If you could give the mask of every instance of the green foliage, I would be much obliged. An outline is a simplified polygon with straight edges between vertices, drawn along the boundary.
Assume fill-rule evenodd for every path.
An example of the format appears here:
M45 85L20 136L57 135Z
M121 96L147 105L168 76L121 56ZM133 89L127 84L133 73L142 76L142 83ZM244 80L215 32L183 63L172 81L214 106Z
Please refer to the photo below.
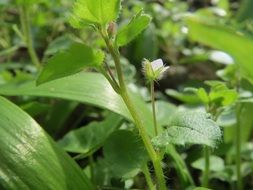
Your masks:
M252 189L252 183L248 179L252 178L253 146L252 142L253 110L253 86L253 70L252 61L253 37L252 0L186 1L92 0L0 0L0 21L0 95L10 96L17 106L0 96L0 189L111 189L157 189L161 190L174 189L198 190L215 189ZM151 98L147 80L141 71L141 61L144 57L150 60L161 60L170 67L160 82L155 84L155 95ZM154 135L151 100L155 96L156 117L159 129L158 136ZM47 133L57 140L57 145ZM197 16L184 16L190 13ZM64 151L71 152L69 157ZM121 10L121 2L125 9ZM197 110L205 110L210 114ZM43 129L34 121L38 121ZM70 24L78 29L73 29Z
M253 7L253 1L249 0L243 0L239 10L237 14L237 18L236 18L239 23L242 22L249 20L252 20L253 18L252 5Z
M40 190L49 189L63 190L76 189L93 189L91 183L72 159L58 147L55 143L32 118L16 106L4 98L0 97L0 149L1 153L0 160L1 164L0 169L0 183L2 188L7 189L36 189Z
M163 133L152 139L155 146L161 147L165 147L171 143L173 144L180 145L196 144L205 145L215 148L217 144L221 139L221 132L218 125L209 117L211 116L206 113L197 111L179 111L174 114L171 118L167 128Z
M84 25L105 25L112 21L115 21L117 18L120 10L121 4L121 0L95 0L97 1L91 0L77 0L74 5L73 9L73 13L70 19L70 23L75 27L79 28L83 26Z
M166 95L167 94L172 97L185 103L192 104L198 104L200 103L200 99L193 94L191 93L187 93L179 92L175 90L171 89L167 89L166 91Z
M131 177L136 175L148 160L148 155L142 142L141 139L139 139L137 135L130 131L124 130L120 130L115 132L114 132L106 142L103 150L106 162L107 162L110 169L114 176L126 178Z
M219 105L220 106L227 106L232 104L237 100L238 96L238 95L235 89L228 89L226 85L224 83L216 81L207 81L206 84L207 84L212 87L211 88L211 89L208 96L209 96L209 102L213 102Z
M188 17L187 22L190 30L189 30L191 38L194 40L209 46L219 49L228 53L234 58L240 69L242 76L253 82L253 65L251 64L253 61L253 56L251 50L253 47L253 40L244 33L239 33L234 29L232 29L223 25L218 24L201 19L195 16L190 16L192 17ZM244 58L247 57L247 59Z
M71 44L70 48L53 56L44 67L37 80L37 84L41 84L49 81L64 77L75 74L81 71L86 68L91 67L96 68L100 67L104 59L104 54L100 51L96 51L89 47L82 44L76 43L72 45Z
M215 156L211 156L210 159L210 171L214 172L218 172L224 170L225 168L224 160L222 158ZM197 169L204 171L205 169L205 162L204 158L201 158L197 160L192 163L191 166Z
M34 4L43 2L47 2L47 0L15 0L18 5L26 5L26 6Z
M149 15L145 14L144 15L142 9L139 13L134 16L128 24L120 28L117 35L117 42L118 46L123 46L127 44L135 38L145 29L147 28L151 20L151 18Z
M165 151L172 159L175 164L176 170L178 174L178 176L180 176L181 183L186 187L190 185L188 184L194 185L194 183L191 175L187 167L186 163L181 155L177 153L177 151L174 146L170 144L171 145L167 145Z
M96 106L102 108L110 110L121 115L130 120L133 120L127 109L124 103L118 94L114 92L111 86L101 74L95 73L84 72L71 76L52 81L36 87L35 81L28 81L22 84L16 81L0 87L0 95L6 95L11 96L24 95L44 97L50 97L59 98L63 99L76 101ZM145 124L147 130L150 135L154 134L153 130L152 121L152 115L150 111L144 101L137 95L132 97L135 103L141 111L140 114L142 120Z
M156 106L157 110L159 110L156 115L158 123L163 126L166 126L169 121L170 118L177 109L177 107L173 104L160 100L158 101L156 101Z
M220 81L206 81L205 83L210 86L210 91L208 92L203 88L196 89L194 88L188 88L185 90L192 91L193 91L202 102L204 105L208 105L210 106L213 104L218 107L227 106L232 104L235 103L238 97L238 94L235 89L229 89L226 85L226 84Z
M77 153L81 153L87 155L92 153L102 146L105 141L110 135L113 132L118 128L120 123L121 123L122 119L119 115L115 114L110 114L104 121L98 122L93 122L86 126L72 131L68 133L59 141L59 145L65 150L69 152Z
M203 187L197 187L192 190L211 190L211 189Z

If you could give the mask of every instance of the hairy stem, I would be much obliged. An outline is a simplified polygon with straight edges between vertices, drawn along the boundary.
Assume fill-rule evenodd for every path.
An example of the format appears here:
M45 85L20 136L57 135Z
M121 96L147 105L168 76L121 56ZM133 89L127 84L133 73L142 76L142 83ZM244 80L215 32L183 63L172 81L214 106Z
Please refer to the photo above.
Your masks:
M205 166L205 169L203 175L203 179L202 186L204 187L208 187L209 185L209 180L210 164L210 150L208 146L205 146L204 149Z
M166 185L161 164L161 160L159 155L157 154L145 129L145 127L140 117L138 112L129 95L128 92L127 88L125 84L122 70L120 62L120 55L117 47L114 47L113 42L108 36L107 32L106 31L101 29L100 33L102 36L106 44L109 51L112 56L115 63L116 70L117 72L120 89L120 94L128 109L130 113L133 118L135 125L138 129L140 135L147 151L154 166L156 176L158 184L160 190L167 190Z
M145 177L149 190L155 190L155 187L152 180L151 175L149 171L149 169L147 165L145 164L143 167L142 171L143 171Z
M153 118L154 128L155 134L157 137L158 133L158 130L156 116L155 100L154 84L154 81L151 81L150 84L150 88L151 100L152 108Z
M26 5L22 5L20 8L20 18L22 31L25 41L28 51L29 54L32 62L37 68L40 68L40 62L33 46L32 36L31 31L29 19L29 7Z

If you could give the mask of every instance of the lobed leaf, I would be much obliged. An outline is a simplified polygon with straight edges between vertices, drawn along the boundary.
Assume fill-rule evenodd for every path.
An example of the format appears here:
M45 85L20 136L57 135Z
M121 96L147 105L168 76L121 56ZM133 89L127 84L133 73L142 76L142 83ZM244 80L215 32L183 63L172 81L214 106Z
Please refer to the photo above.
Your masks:
M70 23L71 23L73 27L80 28L85 25L104 25L108 23L117 19L121 6L121 1L119 0L95 0L97 1L91 0L77 0L74 5L72 15L70 19Z
M139 13L134 16L131 20L128 25L126 25L119 29L117 36L117 42L118 46L123 46L127 44L134 39L145 29L146 29L150 22L151 21L151 17L149 15L145 14L141 11Z
M209 118L209 114L203 112L195 111L179 111L172 116L168 124L168 128L161 134L154 138L153 139L153 143L157 146L161 147L165 147L171 143L177 145L197 144L210 146L211 147L215 147L221 138L221 131L218 125L214 121Z
M77 43L75 43L69 47L69 49L59 53L52 57L44 67L37 80L37 85L53 80L71 75L75 74L79 72L88 67L98 67L102 64L104 57L104 53L101 51L96 51L89 47L85 45Z
M125 130L120 130L116 131L109 137L104 146L103 153L104 151L105 160L108 164L108 166L115 177L124 177L122 178L132 177L136 175L147 161L148 161L148 155L144 146L141 139L135 134L133 132Z
M116 114L110 114L104 121L98 122L93 122L86 126L75 130L73 130L68 133L59 141L59 145L65 150L69 152L80 153L84 154L86 155L95 151L102 146L105 141L110 135L110 134L118 128L123 118Z
M25 190L30 189L43 190L47 189L64 190L70 190L94 189L90 182L75 162L62 150L54 142L33 119L19 108L7 100L0 96L0 153L1 151L0 160L1 163L0 168L0 187L4 189L14 189Z

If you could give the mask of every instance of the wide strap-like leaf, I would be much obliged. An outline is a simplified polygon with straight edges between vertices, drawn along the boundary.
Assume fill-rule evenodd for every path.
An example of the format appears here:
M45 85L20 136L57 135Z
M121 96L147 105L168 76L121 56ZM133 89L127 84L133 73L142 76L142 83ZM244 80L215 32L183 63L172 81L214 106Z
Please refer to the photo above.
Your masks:
M130 120L133 120L123 101L117 93L116 94L102 74L94 73L83 72L75 75L59 79L37 86L35 85L35 81L26 82L22 84L16 83L8 84L4 86L0 86L0 94L13 96L26 95L59 98L76 101L96 106L110 110L121 115ZM138 108L138 111L144 123L147 130L150 135L154 134L154 131L152 121L152 114L143 100L137 96L131 96L134 102Z
M0 167L0 189L21 190L31 190L29 189L43 190L47 189L54 190L74 190L93 189L92 185L74 161L62 150L54 142L33 119L19 108L4 98L0 97Z
M253 46L253 39L244 34L238 32L234 29L232 29L223 25L217 24L203 20L197 17L192 17L187 18L188 27L189 25L189 33L193 40L197 41L204 44L221 50L230 54L235 60L239 67L241 71L242 76L248 79L253 83L253 56L252 52Z

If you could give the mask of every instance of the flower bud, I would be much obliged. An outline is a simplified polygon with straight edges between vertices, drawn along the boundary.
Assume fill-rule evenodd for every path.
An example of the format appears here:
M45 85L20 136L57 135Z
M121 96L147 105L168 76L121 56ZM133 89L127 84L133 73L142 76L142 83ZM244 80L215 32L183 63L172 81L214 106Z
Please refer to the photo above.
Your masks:
M108 34L110 38L114 37L117 31L117 26L115 22L110 22L107 29Z
M143 65L143 70L144 74L148 81L156 81L161 79L166 71L168 70L169 66L165 66L162 60L163 59L158 59L151 62L149 60L145 59L144 58Z

